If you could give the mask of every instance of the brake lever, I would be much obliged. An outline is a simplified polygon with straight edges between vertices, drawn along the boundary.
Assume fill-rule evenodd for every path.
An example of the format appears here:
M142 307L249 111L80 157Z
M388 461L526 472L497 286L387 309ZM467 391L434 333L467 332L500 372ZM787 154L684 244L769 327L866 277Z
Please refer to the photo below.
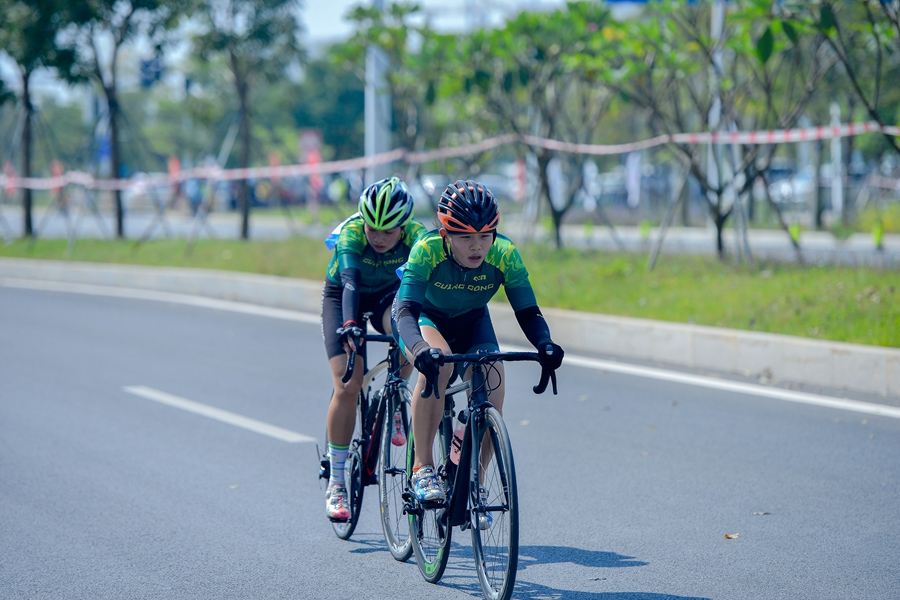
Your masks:
M555 388L555 375L553 371L548 369L542 369L540 379L538 384L533 387L533 392L536 394L543 394L546 389L552 375L554 379L554 390Z
M342 382L347 383L352 378L355 365L355 360L357 352L356 350L351 350L348 360L348 364L344 374L342 377ZM350 330L350 332L353 338L354 345L358 348L364 343L363 332L360 328L355 327Z
M429 398L433 392L435 399L440 399L440 396L436 382L434 384L431 379L426 377L426 383L421 395L424 398ZM443 356L444 356L442 352L436 348L431 348L430 353L431 357L442 367L444 363Z
M355 366L356 352L354 349L349 355L347 367L344 374L341 379L343 383L347 383L352 377Z

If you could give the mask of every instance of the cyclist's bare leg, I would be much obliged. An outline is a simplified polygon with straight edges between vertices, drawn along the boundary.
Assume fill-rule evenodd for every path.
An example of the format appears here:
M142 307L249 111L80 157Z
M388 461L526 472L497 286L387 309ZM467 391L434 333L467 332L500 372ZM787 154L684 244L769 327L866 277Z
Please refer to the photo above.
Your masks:
M412 396L412 422L414 438L417 442L415 448L414 469L427 465L435 466L433 454L433 441L443 415L443 400L444 392L451 376L454 365L449 364L442 366L437 384L441 394L441 400L437 400L434 394L427 398L422 398L421 394L425 387L425 377L419 374ZM445 354L450 354L449 346L441 334L434 327L422 326L421 331L424 339L432 347L440 348Z
M412 364L403 357L401 357L401 377L408 381L413 369ZM391 311L389 307L382 315L382 323L384 331L391 333Z
M344 354L333 357L329 361L332 373L334 391L330 402L327 419L327 433L328 439L332 444L345 445L350 444L355 423L357 398L362 384L364 370L361 357L357 356L353 377L345 384L341 380L347 368L348 355Z

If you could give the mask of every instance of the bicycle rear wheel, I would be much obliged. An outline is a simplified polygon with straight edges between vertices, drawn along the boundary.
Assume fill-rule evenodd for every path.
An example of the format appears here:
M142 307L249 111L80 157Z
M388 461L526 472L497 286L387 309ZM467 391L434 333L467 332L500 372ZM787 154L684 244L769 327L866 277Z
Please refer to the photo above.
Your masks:
M447 508L435 509L423 509L414 498L411 502L416 509L409 516L409 535L418 568L424 579L430 583L437 583L441 578L445 570L449 556L452 529L449 524ZM433 455L438 464L442 464L446 453L443 433L439 432L435 437ZM407 472L411 474L415 455L415 440L410 429L407 458Z
M360 445L363 437L362 427L366 412L367 399L361 394L358 400L356 422L345 466L345 480L348 494L350 517L346 522L332 522L333 529L338 537L345 540L350 538L354 531L358 522L362 504L364 487L363 480L364 463L362 458Z
M518 553L518 509L515 470L511 446L505 425L498 411L490 407L485 414L484 437L473 446L472 465L475 481L480 483L483 493L479 493L479 485L471 486L469 502L472 543L477 572L485 597L491 600L508 600L512 594L516 576ZM480 456L491 456L483 466L484 460Z
M408 560L413 551L409 531L409 521L403 513L404 503L402 495L405 490L407 478L406 457L410 428L411 400L409 390L403 385L396 388L397 392L387 403L381 431L382 435L378 468L378 476L381 519L386 542L393 558L402 562Z

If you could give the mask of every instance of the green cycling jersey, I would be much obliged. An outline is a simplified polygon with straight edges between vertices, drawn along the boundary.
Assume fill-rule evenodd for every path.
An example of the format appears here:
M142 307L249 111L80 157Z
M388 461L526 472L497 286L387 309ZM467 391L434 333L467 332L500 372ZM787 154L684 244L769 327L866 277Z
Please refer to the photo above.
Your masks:
M368 243L364 229L364 219L360 216L356 216L343 224L337 239L333 255L326 272L327 279L338 285L342 284L341 272L348 269L355 269L359 271L359 293L372 293L388 288L396 283L396 269L406 262L410 249L427 230L418 220L412 219L403 226L399 241L394 248L384 253L377 253Z
M526 268L513 242L503 235L498 234L483 262L476 268L464 268L451 258L439 233L436 229L427 233L411 249L408 260L402 271L402 281L397 298L398 306L417 304L421 306L423 311L444 318L453 318L473 310L485 307L503 284L509 302L515 311L537 306Z

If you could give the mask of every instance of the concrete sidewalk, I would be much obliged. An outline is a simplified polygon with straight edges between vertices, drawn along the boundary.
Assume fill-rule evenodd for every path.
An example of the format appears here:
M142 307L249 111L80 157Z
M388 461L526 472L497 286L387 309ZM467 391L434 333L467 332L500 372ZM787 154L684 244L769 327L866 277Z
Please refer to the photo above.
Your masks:
M552 309L543 309L555 336L569 352L607 355L641 361L652 361L682 367L696 368L768 380L784 380L809 386L842 389L881 396L890 404L900 406L900 349L806 339L789 336ZM145 289L231 300L319 314L322 283L281 277L220 271L0 258L0 285L14 285L14 280L37 280ZM498 337L507 342L526 343L512 311L506 303L492 303L491 311Z

